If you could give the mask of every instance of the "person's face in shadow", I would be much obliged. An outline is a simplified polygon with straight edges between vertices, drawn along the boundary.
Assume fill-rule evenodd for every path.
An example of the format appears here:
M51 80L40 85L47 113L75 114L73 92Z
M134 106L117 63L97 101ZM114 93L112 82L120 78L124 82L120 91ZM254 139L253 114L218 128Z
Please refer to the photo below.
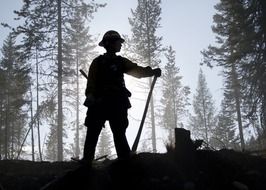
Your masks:
M108 42L107 52L115 53L120 52L122 45L122 44L120 40L113 40Z

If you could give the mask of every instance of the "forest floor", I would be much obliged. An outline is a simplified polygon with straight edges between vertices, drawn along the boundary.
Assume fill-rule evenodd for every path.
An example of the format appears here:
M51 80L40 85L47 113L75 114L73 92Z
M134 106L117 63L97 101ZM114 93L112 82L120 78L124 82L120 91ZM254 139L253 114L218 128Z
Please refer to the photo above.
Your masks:
M224 149L219 151L205 150L196 150L180 157L177 152L173 151L164 154L146 153L141 153L134 155L131 159L122 161L120 160L110 160L98 161L93 164L92 169L73 161L63 162L37 162L18 160L4 160L0 161L0 190L34 190L41 189L45 190L58 189L85 189L102 190L106 189L110 190L114 189L118 190L123 189L142 190L183 190L255 190L266 190L266 159L244 153Z

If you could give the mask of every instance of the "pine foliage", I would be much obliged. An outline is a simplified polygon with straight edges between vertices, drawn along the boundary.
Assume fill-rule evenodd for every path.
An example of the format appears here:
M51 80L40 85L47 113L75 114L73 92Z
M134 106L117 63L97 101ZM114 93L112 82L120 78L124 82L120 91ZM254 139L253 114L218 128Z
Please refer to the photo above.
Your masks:
M0 155L7 159L13 159L16 157L25 134L25 128L27 120L27 106L29 102L29 98L27 95L30 85L31 80L29 75L30 71L30 67L24 60L20 59L20 52L15 42L15 37L10 33L7 38L4 42L2 49L2 53L3 57L0 63L0 71L1 75L0 80L2 90L0 94L0 116L1 120L0 125Z
M182 76L180 76L179 69L176 64L175 59L175 52L170 45L165 54L167 60L162 78L163 79L162 86L163 86L162 93L161 104L162 102L162 125L168 132L169 141L172 142L174 141L174 128L178 127L182 127L182 120L184 116L186 116L187 111L188 111L186 107L189 105L188 98L190 91L189 86L183 86L181 82Z
M198 77L198 83L196 91L193 97L193 108L194 114L190 116L190 125L192 133L196 138L202 139L208 144L206 145L210 145L210 140L213 135L213 130L215 129L216 125L215 107L214 102L206 81L205 75L204 75L202 70L200 69Z

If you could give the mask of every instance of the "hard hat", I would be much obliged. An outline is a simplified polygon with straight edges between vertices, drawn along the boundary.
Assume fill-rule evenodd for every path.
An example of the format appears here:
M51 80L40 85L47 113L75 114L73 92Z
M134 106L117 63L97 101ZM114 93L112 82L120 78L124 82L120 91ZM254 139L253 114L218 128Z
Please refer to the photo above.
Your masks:
M99 43L100 44L98 45L103 47L104 46L106 41L113 40L119 40L122 44L125 40L122 38L121 38L120 34L117 32L113 30L108 30L110 31L107 31L104 35L102 39Z

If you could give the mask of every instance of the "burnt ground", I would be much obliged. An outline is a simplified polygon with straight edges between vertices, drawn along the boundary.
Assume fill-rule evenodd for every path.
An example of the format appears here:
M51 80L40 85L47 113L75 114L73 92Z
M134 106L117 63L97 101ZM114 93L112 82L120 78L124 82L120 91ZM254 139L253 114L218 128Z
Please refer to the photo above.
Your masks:
M174 150L164 154L144 153L140 153L127 160L109 160L99 161L93 164L92 168L80 165L76 162L36 162L17 160L4 160L0 161L0 190L32 190L41 189L45 190L60 189L86 189L101 190L106 189L110 190L114 189L118 190L122 189L143 190L159 190L163 189L170 190L180 190L184 189L189 190L247 190L266 190L266 159L256 156L252 156L246 153L242 153L229 150L212 151L210 150L197 150L184 156L179 155Z

